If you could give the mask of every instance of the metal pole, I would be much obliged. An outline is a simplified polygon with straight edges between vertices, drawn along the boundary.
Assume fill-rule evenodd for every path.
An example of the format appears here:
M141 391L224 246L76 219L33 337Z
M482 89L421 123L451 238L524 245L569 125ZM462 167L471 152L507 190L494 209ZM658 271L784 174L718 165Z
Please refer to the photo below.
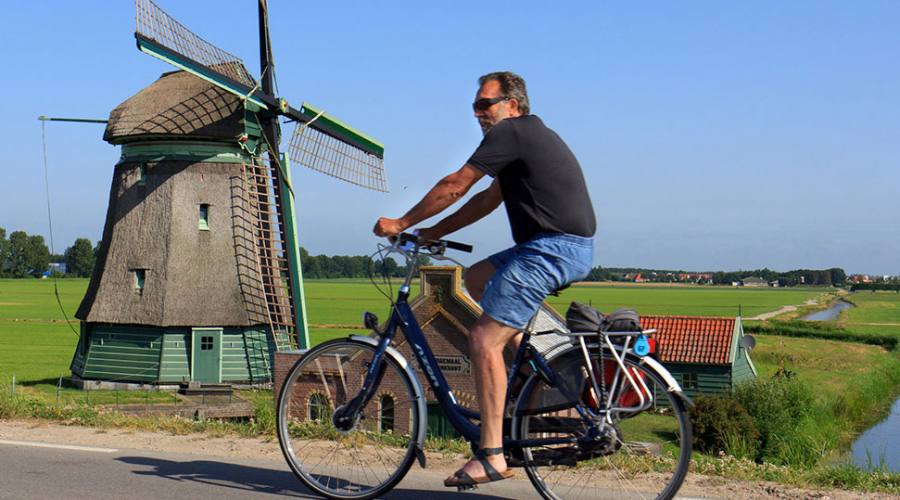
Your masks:
M42 115L38 117L38 120L45 121L73 122L78 123L90 123L107 124L108 120L95 119L73 118L49 117Z

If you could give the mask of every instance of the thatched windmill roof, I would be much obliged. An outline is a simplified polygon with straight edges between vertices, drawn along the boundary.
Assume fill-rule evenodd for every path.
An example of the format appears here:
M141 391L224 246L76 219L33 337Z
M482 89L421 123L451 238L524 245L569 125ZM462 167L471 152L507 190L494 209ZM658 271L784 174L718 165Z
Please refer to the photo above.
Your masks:
M150 162L125 159L115 166L108 210L96 270L76 316L86 322L170 327L187 326L248 326L268 323L256 253L253 202L246 192L244 168L240 162L161 157ZM197 77L184 72L168 73L112 110L104 139L115 144L190 139L185 148L204 142L229 143L237 148L236 138L243 132L243 106L238 98ZM208 212L208 227L198 227L198 210L202 205Z
M120 104L111 112L103 140L116 144L149 138L180 138L226 140L233 140L245 131L242 124L243 107L239 98L204 80L183 71L177 71L164 74L155 82Z

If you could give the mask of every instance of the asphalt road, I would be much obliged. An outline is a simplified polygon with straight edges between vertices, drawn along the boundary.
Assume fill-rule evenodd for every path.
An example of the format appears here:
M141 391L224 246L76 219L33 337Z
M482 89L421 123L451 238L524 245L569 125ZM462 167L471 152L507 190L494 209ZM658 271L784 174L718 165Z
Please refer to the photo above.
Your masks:
M219 457L207 459L195 455L137 450L121 450L54 445L47 443L0 441L0 499L91 499L176 499L180 498L225 500L232 499L285 497L316 498L294 476L283 462L267 461L249 461ZM458 498L460 494L442 486L443 476L421 469L416 464L403 481L385 498L441 500L447 498ZM466 499L501 498L536 498L536 493L524 478L482 486L478 490L464 493Z

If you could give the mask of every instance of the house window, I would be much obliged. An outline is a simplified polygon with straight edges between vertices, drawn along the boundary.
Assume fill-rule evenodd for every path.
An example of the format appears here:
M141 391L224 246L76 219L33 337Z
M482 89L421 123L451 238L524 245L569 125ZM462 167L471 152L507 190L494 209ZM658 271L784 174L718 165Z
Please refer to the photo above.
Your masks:
M209 204L200 204L199 207L199 226L198 226L200 230L209 230Z
M200 344L201 350L213 350L214 343L212 336L202 336Z
M697 389L698 385L697 373L684 373L682 376L682 383L683 389Z
M134 289L140 293L142 293L144 288L145 281L146 275L146 270L142 269L137 269L133 271L134 275Z
M380 400L380 408L379 423L381 432L393 432L394 428L394 409L395 409L393 396L388 395L383 395Z
M315 393L310 396L308 403L308 420L313 421L326 421L329 417L329 407L327 398L323 394Z

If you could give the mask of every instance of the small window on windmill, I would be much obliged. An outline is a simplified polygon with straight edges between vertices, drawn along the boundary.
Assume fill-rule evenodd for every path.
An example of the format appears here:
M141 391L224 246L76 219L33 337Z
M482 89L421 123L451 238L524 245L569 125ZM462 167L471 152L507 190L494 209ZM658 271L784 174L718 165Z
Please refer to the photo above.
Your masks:
M209 230L209 204L200 204L199 207L199 226L198 226L200 230Z
M144 186L146 179L146 163L139 163L138 168L138 175L137 186Z
M146 275L146 269L133 269L134 279L134 288L138 293L142 294L144 287Z

